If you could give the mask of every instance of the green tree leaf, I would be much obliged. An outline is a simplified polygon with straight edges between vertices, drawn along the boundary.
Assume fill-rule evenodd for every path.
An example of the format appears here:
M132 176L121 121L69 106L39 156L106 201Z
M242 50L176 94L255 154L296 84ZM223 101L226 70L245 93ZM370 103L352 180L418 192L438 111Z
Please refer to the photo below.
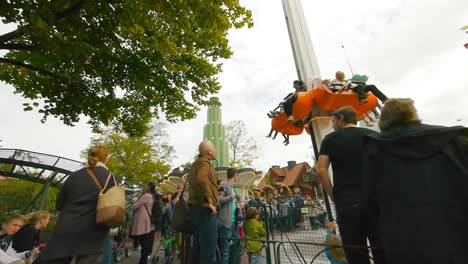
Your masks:
M123 183L129 186L136 185L143 185L150 181L157 181L170 171L171 166L170 163L174 157L174 148L168 143L169 137L166 131L166 124L162 122L158 122L154 125L146 125L146 131L144 135L140 137L133 137L121 132L117 132L113 127L108 127L100 130L101 133L92 138L90 143L90 147L98 145L106 146L110 152L110 157L107 164L110 170L116 175L122 179ZM88 149L82 151L82 157L86 158Z
M243 167L252 166L253 161L258 158L258 154L259 150L258 143L253 137L248 136L247 128L244 122L240 120L236 120L227 124L225 128L226 134L226 138L229 144L230 152L230 162L232 167L236 165L241 168Z
M72 125L80 120L81 115L88 116L94 129L110 124L132 136L142 136L145 131L145 125L151 118L163 115L170 122L194 118L201 105L209 105L208 98L217 93L221 87L216 77L221 71L221 61L233 55L226 36L230 28L252 27L252 13L241 5L238 0L194 1L146 0L129 1L117 0L90 1L50 0L16 0L2 2L0 12L3 23L15 23L18 28L0 36L0 50L6 50L6 55L0 57L0 79L15 87L15 92L26 98L44 100L36 107L45 121L48 116L59 117L66 125Z

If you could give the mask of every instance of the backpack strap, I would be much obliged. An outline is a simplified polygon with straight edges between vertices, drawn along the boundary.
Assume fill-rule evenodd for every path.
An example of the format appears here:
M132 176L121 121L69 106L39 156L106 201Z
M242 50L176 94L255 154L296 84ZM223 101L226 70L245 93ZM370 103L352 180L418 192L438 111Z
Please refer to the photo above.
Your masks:
M86 168L86 170L90 176L94 181L100 190L104 189L103 188L101 184L98 180L97 178L90 168ZM106 184L107 186L107 181Z
M150 218L151 220L151 215L145 203L144 206L148 214L148 215Z
M152 214L150 214L150 213L146 205L147 204L142 205L144 206L149 217L151 225L153 225L153 224L151 220L152 220L151 218ZM153 203L153 207L155 202L155 196L154 198L153 194L150 193L151 197L152 195Z

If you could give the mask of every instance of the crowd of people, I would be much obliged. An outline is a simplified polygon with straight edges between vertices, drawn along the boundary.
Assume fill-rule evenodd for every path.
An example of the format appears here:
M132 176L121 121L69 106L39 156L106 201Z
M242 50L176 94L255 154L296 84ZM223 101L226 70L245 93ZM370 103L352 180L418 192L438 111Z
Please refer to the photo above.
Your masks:
M303 197L298 189L293 196L281 196L276 190L272 193L265 193L258 189L253 190L254 196L250 199L245 199L236 192L233 186L237 178L237 171L231 167L227 172L227 182L218 182L214 169L209 160L214 159L216 151L213 144L208 141L203 141L199 147L200 154L188 177L190 196L188 200L193 227L193 242L191 254L191 263L216 263L216 247L218 246L220 254L220 263L230 263L239 264L241 254L240 239L245 238L245 247L250 263L255 264L260 263L260 255L265 245L260 241L266 236L265 223L261 219L261 214L270 224L269 231L283 231L287 232L300 230L304 220L303 215L310 219L311 227L328 227L327 214L321 202L312 200L310 196ZM306 214L301 212L303 208L308 209Z
M146 263L152 252L157 229L162 229L161 214L170 214L180 201L187 201L192 234L190 263L221 263L240 263L242 249L239 241L244 240L250 263L259 263L262 250L262 240L266 234L266 227L259 216L263 214L278 221L268 221L270 230L286 231L284 223L291 221L289 227L298 231L307 217L311 227L327 228L325 253L332 263L370 264L367 241L369 241L373 260L375 264L390 263L464 263L468 257L465 248L468 229L463 220L468 219L468 212L465 202L468 196L468 130L463 127L445 127L422 124L411 99L387 99L382 110L379 125L381 133L357 127L356 113L352 107L344 107L332 112L332 125L335 131L327 135L322 142L317 163L317 172L325 192L335 204L340 236L336 235L334 222L327 222L327 215L322 203L296 191L294 196L282 196L275 192L262 197L261 190L255 190L252 199L246 199L236 192L234 185L238 176L234 168L227 170L227 181L219 182L211 161L216 158L216 149L211 141L203 141L199 146L199 154L188 175L188 196L186 200L183 186L179 185L176 192L165 198L158 193L154 182L146 183L142 194L131 207L133 211L131 236L141 248L140 264ZM0 263L19 264L34 260L38 263L110 263L109 257L104 260L103 256L112 246L109 226L96 223L96 204L100 187L111 174L106 165L110 153L104 146L95 146L88 151L88 166L71 174L65 182L59 193L56 207L60 212L54 232L45 247L40 242L40 230L48 226L51 215L42 210L26 216L13 215L4 222L0 231ZM333 182L327 172L331 164L333 172ZM106 188L110 188L115 184L110 181ZM92 173L98 182L92 181ZM408 224L415 221L419 224Z
M325 137L322 143L317 164L317 171L323 187L326 192L335 203L340 234L343 240L344 256L347 262L352 264L371 263L367 241L369 241L374 263L464 263L467 254L462 249L466 243L464 239L468 233L468 228L461 223L468 217L468 211L465 204L468 186L468 132L466 128L458 127L449 128L422 124L411 99L385 99L379 126L382 132L378 133L372 130L357 127L357 118L355 110L350 107L344 107L334 111L332 121L335 131ZM216 179L213 168L207 163L207 168L191 179L191 185L201 184L205 186L196 203L191 203L191 211L203 211L205 219L211 219L210 224L201 222L194 223L195 243L204 244L210 241L215 248L216 234L215 226L218 202L216 196ZM215 263L215 250L211 248L202 250L198 247L194 247L197 263ZM214 146L208 142L203 142L200 146L200 162L214 157ZM262 203L261 197L257 196L249 202L250 208L259 207ZM334 173L333 184L328 174L328 169L331 164ZM408 219L422 222L417 226L408 224ZM340 258L331 263L342 263L344 258ZM301 202L296 202L298 208L302 207ZM401 238L411 233L411 238ZM196 193L197 189L190 190Z

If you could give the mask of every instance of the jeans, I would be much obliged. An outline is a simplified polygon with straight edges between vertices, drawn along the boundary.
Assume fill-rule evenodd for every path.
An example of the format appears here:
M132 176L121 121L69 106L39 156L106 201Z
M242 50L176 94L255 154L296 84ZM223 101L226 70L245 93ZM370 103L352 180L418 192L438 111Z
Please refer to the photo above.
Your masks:
M249 264L259 264L260 262L260 253L252 253L248 252Z
M224 225L219 225L218 232L220 239L219 247L221 258L220 264L240 264L240 258L241 252L239 236L238 227L236 222L232 222L231 227L227 229ZM223 238L233 238L233 240L227 239Z
M192 221L193 233L193 241L191 257L191 264L216 264L216 252L218 224L217 218L216 214L212 214L212 212L207 208L203 207L199 207L192 206L190 209L190 216Z
M109 237L108 242L108 244L105 249L104 252L101 264L112 264L113 256L113 245L114 237Z
M372 250L375 264L381 264L385 263L382 246L380 239L377 235L377 228L376 219L364 216L356 203L354 204L336 204L337 218L343 245L361 246L366 247L368 238L372 248L377 248ZM368 248L354 248L344 247L345 254L349 264L370 264Z

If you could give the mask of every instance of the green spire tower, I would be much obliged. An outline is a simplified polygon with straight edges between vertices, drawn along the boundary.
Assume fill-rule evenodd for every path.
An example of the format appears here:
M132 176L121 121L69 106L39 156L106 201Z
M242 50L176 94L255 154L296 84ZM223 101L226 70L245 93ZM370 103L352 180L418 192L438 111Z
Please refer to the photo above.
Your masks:
M224 126L221 121L221 104L217 97L213 97L209 99L213 106L208 107L207 123L204 127L204 132L203 139L211 141L215 145L216 151L216 158L218 161L218 167L229 167L229 152L228 143L225 137L225 130Z

